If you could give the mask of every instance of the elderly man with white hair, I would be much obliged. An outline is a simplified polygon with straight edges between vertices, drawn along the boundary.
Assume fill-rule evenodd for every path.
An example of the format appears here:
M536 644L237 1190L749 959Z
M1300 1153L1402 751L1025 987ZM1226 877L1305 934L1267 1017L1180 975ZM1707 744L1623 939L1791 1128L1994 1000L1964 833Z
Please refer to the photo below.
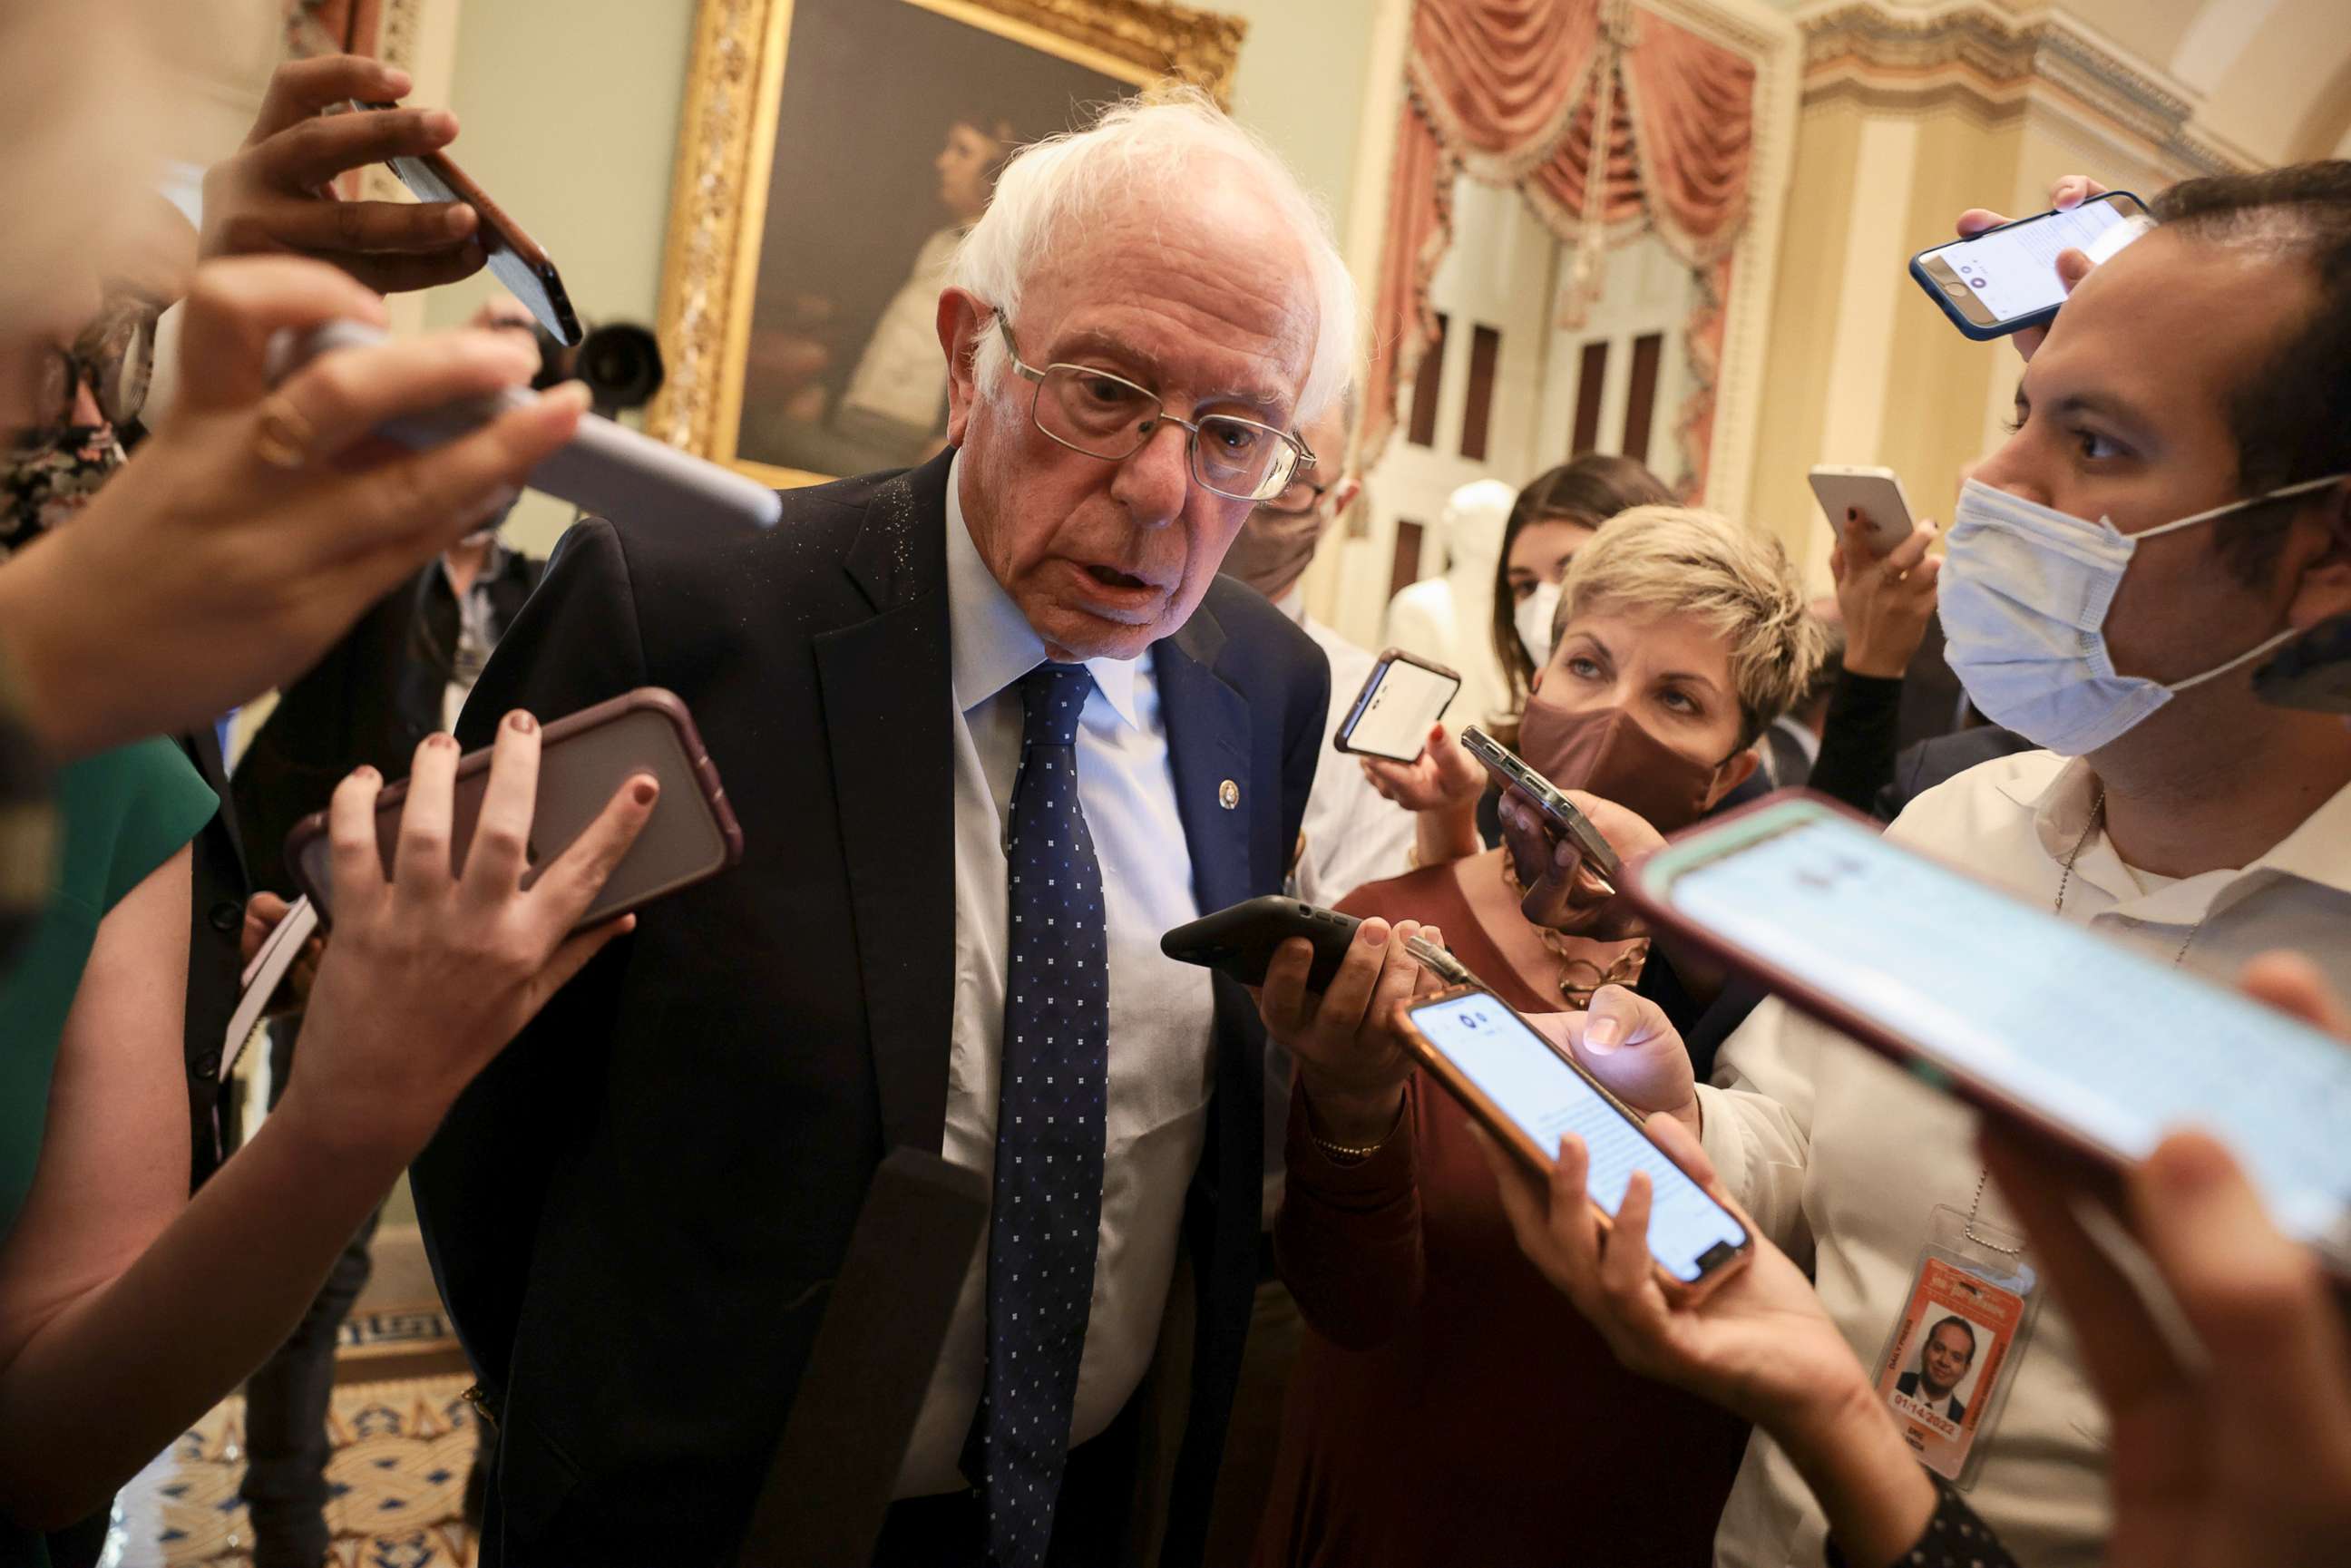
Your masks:
M950 449L925 465L787 494L781 527L721 545L672 538L657 516L576 528L482 679L460 730L469 747L512 706L557 715L646 684L672 688L693 708L749 845L736 871L652 907L463 1100L413 1173L430 1247L498 1433L485 1564L731 1562L804 1374L863 1196L886 1154L908 1145L987 1176L994 1198L904 1458L877 1560L909 1563L1196 1562L1257 1274L1264 1026L1240 987L1160 955L1164 931L1280 885L1321 750L1329 676L1304 633L1217 568L1249 510L1316 460L1297 434L1341 396L1356 328L1353 292L1322 218L1283 165L1199 97L1115 107L1090 129L1020 153L957 256L936 319L950 379ZM1399 940L1357 959L1319 1009L1285 1005L1297 1036L1352 1032L1415 977Z

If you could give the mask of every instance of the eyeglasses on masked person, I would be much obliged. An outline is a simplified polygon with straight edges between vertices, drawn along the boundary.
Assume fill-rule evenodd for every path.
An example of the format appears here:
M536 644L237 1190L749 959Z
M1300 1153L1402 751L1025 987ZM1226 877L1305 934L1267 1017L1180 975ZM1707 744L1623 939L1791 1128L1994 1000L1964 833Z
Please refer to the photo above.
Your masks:
M1168 413L1157 394L1118 375L1095 367L1057 361L1040 368L1022 361L1008 323L999 311L997 321L1015 372L1035 384L1030 411L1037 428L1061 445L1103 461L1121 462L1141 451L1165 422L1186 430L1191 474L1207 489L1229 498L1306 510L1318 499L1321 488L1300 477L1317 459L1299 438L1261 423L1232 414L1208 414L1188 421Z

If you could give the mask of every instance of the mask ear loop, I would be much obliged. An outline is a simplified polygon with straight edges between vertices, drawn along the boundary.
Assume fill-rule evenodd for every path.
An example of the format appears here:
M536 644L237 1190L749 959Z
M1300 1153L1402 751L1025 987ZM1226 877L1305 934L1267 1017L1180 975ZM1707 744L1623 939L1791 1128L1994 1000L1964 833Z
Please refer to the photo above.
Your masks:
M2173 531L2241 510L2285 500L2329 486L2351 475L2334 474L2277 488L2260 496L2245 498L2129 536L2134 541ZM2277 649L2301 634L2298 629L2289 627L2217 667L2165 687L2175 695L2231 672Z
M2339 473L2286 486L2255 497L2246 497L2125 537L2136 541L2166 534L2246 509L2287 499L2331 486L2351 475Z

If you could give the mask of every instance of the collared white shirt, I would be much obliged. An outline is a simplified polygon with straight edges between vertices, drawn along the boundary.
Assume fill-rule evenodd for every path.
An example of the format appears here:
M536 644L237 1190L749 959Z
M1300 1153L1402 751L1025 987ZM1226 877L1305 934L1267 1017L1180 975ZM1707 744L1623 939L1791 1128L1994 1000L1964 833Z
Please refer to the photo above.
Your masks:
M1331 685L1321 753L1301 824L1302 852L1292 873L1291 891L1301 899L1328 908L1361 886L1405 873L1416 831L1413 814L1384 798L1369 782L1354 757L1334 750L1336 734L1377 661L1374 655L1305 613L1302 589L1295 587L1276 605L1322 650L1330 667Z
M1329 908L1363 885L1401 875L1407 872L1416 832L1414 814L1382 797L1365 778L1355 757L1334 750L1336 734L1376 663L1374 655L1305 613L1302 587L1295 586L1275 604L1323 650L1332 677L1322 747L1301 823L1301 845L1287 885L1292 897ZM1270 1230L1281 1200L1292 1062L1288 1051L1269 1039L1266 1050L1266 1135L1262 1220Z
M1096 660L1076 742L1080 801L1100 863L1108 926L1109 1069L1102 1200L1093 1294L1073 1410L1071 1446L1099 1435L1119 1413L1150 1366L1171 1281L1187 1191L1202 1148L1213 1075L1213 1003L1209 971L1164 957L1160 936L1199 915L1153 668L1149 658ZM1024 717L1017 680L1047 658L1043 644L977 553L959 506L960 455L948 473L946 523L954 695L956 979L944 1157L954 1165L993 1175L1008 943L1008 891L1002 840L1018 770ZM961 1490L967 1483L957 1463L977 1405L985 1372L987 1247L984 1238L967 1273L894 1493L904 1498Z
M1859 1357L1878 1355L1903 1305L1934 1206L1968 1210L1982 1167L1973 1145L1974 1114L1843 1035L1774 1000L1765 1002L1724 1047L1714 1087L1700 1087L1706 1149L1729 1189L1782 1247L1813 1262L1820 1298ZM2045 911L2053 908L2067 862L2080 842L2063 914L2169 964L2188 943L2181 967L2224 984L2255 954L2291 946L2317 963L2338 989L2351 989L2351 788L2337 793L2253 864L2172 881L2133 872L2092 822L2097 785L2088 764L2037 750L1983 764L1919 797L1887 831L1888 839L1962 865ZM2106 1419L2084 1374L2072 1324L2050 1299L2023 1350L2005 1406L1980 1441L1990 1445L1969 1501L2021 1562L2045 1568L2099 1563L2108 1527ZM1808 1490L1776 1448L1759 1434L1752 1442L1716 1538L1718 1568L1818 1568L1824 1526ZM1982 1214L1996 1226L2017 1229L1996 1188L1986 1189Z

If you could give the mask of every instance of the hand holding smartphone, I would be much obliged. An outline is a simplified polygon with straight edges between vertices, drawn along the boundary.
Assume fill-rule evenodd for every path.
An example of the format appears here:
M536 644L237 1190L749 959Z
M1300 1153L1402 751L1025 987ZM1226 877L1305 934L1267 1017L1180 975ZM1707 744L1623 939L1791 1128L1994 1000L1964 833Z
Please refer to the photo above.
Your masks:
M780 497L763 484L593 413L583 414L571 439L529 472L528 486L574 504L590 515L731 530L772 526L781 515ZM514 387L496 397L389 422L378 427L375 434L400 445L422 451L460 438L511 408L527 406L539 394ZM381 343L385 334L376 328L352 321L330 322L299 337L282 333L269 353L269 375L274 385L312 360L336 350Z
M1383 652L1336 733L1333 744L1338 751L1411 763L1421 755L1431 728L1441 719L1462 684L1461 676L1451 669L1394 646Z
M581 931L708 878L738 862L744 841L716 769L683 702L668 691L647 686L544 726L528 861L534 868L559 857L589 828L628 779L650 773L661 788L652 816L575 927ZM323 920L332 917L331 850L326 812L306 817L288 836L284 856L294 879ZM453 865L464 865L489 779L492 748L486 747L463 757L457 767L450 835ZM403 780L383 789L377 802L377 831L387 877L392 873L407 787Z
M1594 873L1614 888L1622 871L1617 852L1581 810L1550 780L1477 726L1465 727L1460 742L1489 770L1499 786L1517 789L1526 796L1552 828L1577 846Z
M2066 250L2081 250L2095 263L2106 260L2154 225L2144 204L2131 192L2107 192L2067 210L2054 210L1919 252L1908 264L1911 276L1965 336L1982 341L2046 324L2057 312L2067 292L2055 268L2058 256Z
M1318 992L1327 989L1342 965L1360 923L1356 917L1277 895L1267 895L1231 905L1165 933L1161 945L1164 955L1178 961L1211 968L1249 987L1262 986L1276 950L1291 938L1305 938L1315 950L1306 988Z
M1632 868L1625 891L1657 926L1685 938L1924 1080L2053 1144L2112 1168L2144 1161L2167 1132L2185 1124L2209 1129L2243 1161L2282 1228L2311 1247L2339 1277L2351 1279L2351 1049L2309 1026L2107 939L1882 838L1876 825L1824 800L1787 790L1681 833Z
M1425 1070L1519 1161L1547 1181L1562 1134L1575 1134L1587 1150L1586 1189L1603 1229L1614 1224L1635 1171L1646 1175L1652 1193L1646 1240L1657 1274L1669 1293L1681 1300L1711 1289L1750 1258L1754 1239L1742 1221L1702 1188L1649 1136L1640 1118L1608 1093L1564 1051L1549 1040L1520 1015L1481 988L1458 988L1412 1002L1405 1009L1405 1043Z
M1844 539L1848 512L1857 513L1865 524L1872 553L1882 557L1912 535L1917 524L1897 473L1887 467L1820 465L1810 469L1810 485L1836 538Z
M545 250L443 152L391 158L386 164L405 188L421 201L435 203L460 202L473 208L478 220L477 235L487 256L487 267L559 341L568 346L581 342L584 333L557 267ZM362 113L398 109L396 104L352 101L348 110Z

